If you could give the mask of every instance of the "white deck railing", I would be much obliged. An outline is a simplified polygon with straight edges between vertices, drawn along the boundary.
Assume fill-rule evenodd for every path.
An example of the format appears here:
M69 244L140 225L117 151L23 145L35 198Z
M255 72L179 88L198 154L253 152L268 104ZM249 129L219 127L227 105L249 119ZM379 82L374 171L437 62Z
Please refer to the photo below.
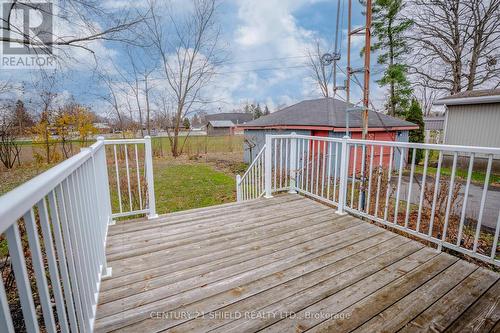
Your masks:
M13 190L0 198L0 234L4 235L7 243L15 284L6 291L3 280L0 284L0 332L15 332L8 301L19 298L26 332L39 332L41 323L46 332L92 332L101 279L112 272L106 265L105 246L108 227L114 217L144 213L152 217L157 216L155 211L151 145L150 139L105 141L101 138L89 148L84 148L81 152ZM132 204L131 174L128 145L133 145L138 189L141 193L139 144L145 154L142 163L147 187L145 199L140 197L137 209ZM127 177L127 191L130 206L128 211L124 211L121 202L112 194L113 182L108 176L108 164L116 172L117 196L121 197L120 173L125 173ZM106 147L115 153L120 146L124 147L124 166L117 155L106 154ZM34 279L38 297L33 298L32 285ZM43 320L39 320L36 307L41 306ZM119 211L113 212L113 206L119 207Z
M378 222L424 240L437 244L439 249L445 247L500 267L500 251L498 243L500 227L500 213L495 192L490 187L493 160L500 158L500 148L492 148L405 143L401 142L358 140L297 135L266 135L265 153L261 151L239 184L261 173L259 165L264 162L264 195L270 198L273 193L283 191L298 192L335 206L340 214L346 212ZM478 159L484 161L483 180L472 182L474 170L478 169ZM239 195L238 200L252 199L256 196ZM466 175L462 179L456 175L459 170ZM422 162L417 164L417 157L422 154ZM443 167L446 159L450 167ZM459 160L465 167L459 169Z
M265 158L264 154L265 150L265 145L254 159L243 176L237 175L236 179L236 183L237 201L250 200L258 198L264 195L264 164Z

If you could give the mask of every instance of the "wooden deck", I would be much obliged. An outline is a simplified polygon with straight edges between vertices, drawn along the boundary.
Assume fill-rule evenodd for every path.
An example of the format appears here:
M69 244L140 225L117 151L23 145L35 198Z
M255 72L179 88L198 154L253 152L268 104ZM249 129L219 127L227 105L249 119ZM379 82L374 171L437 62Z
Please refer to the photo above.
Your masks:
M113 270L113 277L102 282L95 327L98 332L112 331L145 333L162 331L177 332L298 332L302 331L327 332L412 332L416 331L429 332L500 332L500 285L499 274L464 261L350 216L336 216L333 209L297 195L285 195L279 197L181 212L161 217L152 221L128 221L111 227L108 238L108 262Z

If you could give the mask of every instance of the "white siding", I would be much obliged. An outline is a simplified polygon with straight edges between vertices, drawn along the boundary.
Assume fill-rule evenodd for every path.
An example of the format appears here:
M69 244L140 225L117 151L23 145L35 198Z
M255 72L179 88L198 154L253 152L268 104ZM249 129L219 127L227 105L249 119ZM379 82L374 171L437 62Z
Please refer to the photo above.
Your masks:
M448 106L445 139L445 144L475 146L500 147L500 102L493 104L463 105L452 106Z

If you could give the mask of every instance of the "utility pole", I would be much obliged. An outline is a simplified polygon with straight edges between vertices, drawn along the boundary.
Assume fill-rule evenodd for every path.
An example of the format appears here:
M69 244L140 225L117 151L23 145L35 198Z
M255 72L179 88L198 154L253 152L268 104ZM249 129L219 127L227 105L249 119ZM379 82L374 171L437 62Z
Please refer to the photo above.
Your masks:
M351 47L352 25L352 0L348 0L348 31L347 52L347 68L346 72L347 76L346 83L346 102L350 104L350 93L351 71L351 66L350 62L351 58Z
M347 53L347 70L346 93L346 97L348 104L350 100L351 76L361 72L364 74L363 91L363 105L364 109L362 112L362 139L366 139L368 134L368 111L370 102L369 97L370 71L371 36L372 14L372 0L366 0L366 19L365 26L354 29L352 29L352 0L348 0L348 30ZM363 68L353 69L351 65L351 37L364 34L365 39L364 60L364 64Z
M362 123L363 127L362 134L362 139L366 139L368 135L368 119L369 97L370 71L370 64L371 42L371 36L372 14L372 0L367 0L366 5L366 22L365 37L364 76L364 81L363 104L364 108L362 116Z

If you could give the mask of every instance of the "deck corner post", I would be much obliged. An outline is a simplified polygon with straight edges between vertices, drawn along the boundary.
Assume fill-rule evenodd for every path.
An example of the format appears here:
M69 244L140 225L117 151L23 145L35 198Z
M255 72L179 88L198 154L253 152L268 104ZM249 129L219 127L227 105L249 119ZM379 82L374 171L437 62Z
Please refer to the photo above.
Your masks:
M236 188L237 202L240 202L242 200L241 195L241 177L238 173L236 176Z
M339 183L339 192L338 207L336 213L339 215L346 215L345 208L345 204L347 192L347 176L349 159L348 154L348 141L349 137L345 135L342 139L341 150L340 172Z
M151 136L144 136L145 144L145 161L146 175L148 191L148 209L149 207L148 219L153 219L158 217L158 214L156 212L155 198L154 185L154 179L152 157L152 153Z
M297 172L297 144L296 133L292 131L290 139L290 167L289 165L290 173L290 188L288 193L292 194L296 194L297 192L297 188L296 184L297 184L296 178Z
M265 156L264 154L265 160L265 180L264 178L265 186L265 193L264 197L267 198L272 198L271 184L272 172L272 136L268 134L265 139Z

